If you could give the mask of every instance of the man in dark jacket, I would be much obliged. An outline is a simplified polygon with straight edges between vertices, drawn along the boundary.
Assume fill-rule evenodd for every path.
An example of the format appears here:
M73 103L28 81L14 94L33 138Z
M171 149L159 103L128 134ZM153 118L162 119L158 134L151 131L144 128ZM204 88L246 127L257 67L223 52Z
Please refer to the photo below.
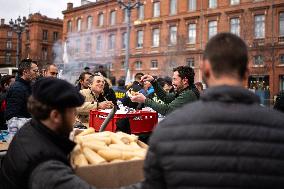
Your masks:
M181 107L187 103L193 102L199 98L199 93L194 84L194 70L187 66L181 66L173 69L173 79L172 83L176 93L174 94L168 93L165 91L163 89L153 77L149 75L145 75L141 78L143 82L150 81L158 98L162 100L165 103L163 104L158 103L146 97L140 93L136 96L133 96L131 99L133 102L144 103L146 107L150 107L162 115L168 114L174 110Z
M146 189L201 188L236 188L240 189L249 188L284 188L284 116L279 112L260 106L258 97L241 86L247 72L248 60L248 53L246 45L239 37L229 33L221 33L212 38L206 46L202 68L204 80L209 87L201 96L200 101L189 104L174 112L161 122L150 139L150 145L145 164L145 181L142 187Z
M10 145L7 153L3 160L2 166L0 172L0 177L1 189L90 189L96 189L79 178L74 172L70 165L70 152L74 149L75 143L69 140L69 135L72 130L76 115L76 108L84 103L84 97L80 94L74 86L63 80L50 77L48 78L43 78L36 82L33 88L32 95L29 99L28 104L28 108L34 118L24 125L18 132L13 139ZM125 187L125 189L137 188L136 184L135 186Z
M1 188L5 189L30 188L91 188L89 185L75 176L69 164L68 156L75 144L69 140L69 134L72 130L75 119L76 107L81 105L84 101L83 96L70 84L65 81L49 77L38 80L33 87L33 93L28 102L28 106L29 110L33 116L33 119L24 125L15 136L10 145L7 154L4 158L0 172Z
M7 103L7 107L5 113L5 119L8 120L14 117L21 118L30 118L31 116L27 109L27 102L28 98L31 94L31 82L35 80L39 75L39 71L36 63L30 59L25 59L20 62L18 69L18 74L20 75L16 78L16 82L12 85L7 93L7 97L6 99Z

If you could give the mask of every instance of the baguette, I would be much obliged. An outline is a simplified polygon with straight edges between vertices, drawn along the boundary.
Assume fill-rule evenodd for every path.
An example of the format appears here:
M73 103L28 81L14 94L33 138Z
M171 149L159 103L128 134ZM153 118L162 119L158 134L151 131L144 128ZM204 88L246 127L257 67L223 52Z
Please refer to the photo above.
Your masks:
M124 144L120 139L120 138L115 135L112 135L110 136L111 140L111 144L117 144L124 145Z
M79 143L81 143L85 141L92 141L96 140L97 141L101 141L108 145L109 144L111 143L111 138L106 136L102 136L95 134L91 134L83 136L76 137L76 138Z
M138 138L138 136L132 134L130 135L126 133L122 132L117 132L116 134L122 138L124 137L128 139L129 140L131 141L129 142L137 142Z
M95 139L87 139L89 140L84 140L79 143L82 145L84 145L86 143L91 143L103 146L107 146L105 142L103 141L102 141Z
M133 151L136 150L131 147L132 146L127 145L115 144L111 144L110 143L109 148L121 151Z
M88 165L88 162L85 156L83 155L85 154L79 153L81 154L75 155L74 160L74 165L77 167L85 166Z
M105 159L110 162L111 161L117 159L123 159L122 153L120 151L112 149L108 150L100 150L99 149L98 154L101 156Z
M128 139L130 138L124 137L123 136L120 140L125 144L129 145L131 142L132 141Z
M129 146L130 146L134 149L141 149L141 147L135 142L131 142Z
M124 160L120 159L116 159L109 162L112 163L117 163L124 162Z
M97 151L102 150L107 150L110 148L104 145L101 145L97 143L93 143L87 142L89 143L83 143L82 145L83 147L87 147L97 152Z
M77 155L75 154L80 154L81 152L81 145L77 144L74 148L72 152L72 154Z
M90 127L91 128L86 129L77 135L78 136L84 136L95 132L94 128Z
M95 152L89 148L88 147L84 147L83 150L83 152L85 156L89 163L94 165L97 164L105 162L105 159L103 158Z

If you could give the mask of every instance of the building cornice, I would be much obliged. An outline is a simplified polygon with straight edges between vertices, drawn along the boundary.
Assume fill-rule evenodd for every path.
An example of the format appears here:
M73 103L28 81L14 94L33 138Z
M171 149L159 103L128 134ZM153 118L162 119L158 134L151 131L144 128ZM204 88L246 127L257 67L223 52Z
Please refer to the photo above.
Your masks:
M253 7L249 8L250 11L255 11L262 10L266 10L270 8L271 7L267 5L267 6Z
M234 14L239 14L244 13L244 9L238 9L236 10L231 10L225 11L225 14L229 15Z
M272 5L273 8L284 7L284 3L278 3L280 4L276 4Z
M97 2L92 2L85 5L82 5L78 7L75 7L69 10L68 9L61 12L64 14L64 15L69 13L73 13L81 10L85 10L87 8L91 8L96 7L98 6L107 4L111 2L116 2L116 0L100 0Z
M207 18L210 17L220 17L222 13L218 12L216 13L208 13L203 15Z

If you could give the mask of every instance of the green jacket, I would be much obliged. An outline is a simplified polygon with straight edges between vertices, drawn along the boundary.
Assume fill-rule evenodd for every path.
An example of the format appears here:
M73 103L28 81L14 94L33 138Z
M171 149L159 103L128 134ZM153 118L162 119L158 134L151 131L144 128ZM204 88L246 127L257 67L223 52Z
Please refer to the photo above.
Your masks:
M153 81L152 84L154 88L156 95L157 93L158 98L162 100L165 104L161 104L156 102L152 100L147 98L145 101L145 106L148 107L149 107L156 111L162 115L165 115L171 112L176 109L181 107L187 103L195 101L198 99L197 95L189 88L185 89L185 90L178 94L174 94L165 92L161 86L155 81Z

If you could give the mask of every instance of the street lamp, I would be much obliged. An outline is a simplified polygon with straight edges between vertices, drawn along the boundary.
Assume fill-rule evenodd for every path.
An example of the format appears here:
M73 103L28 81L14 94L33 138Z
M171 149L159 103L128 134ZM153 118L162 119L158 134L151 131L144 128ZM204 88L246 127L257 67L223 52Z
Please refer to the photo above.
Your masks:
M20 16L14 21L11 19L9 23L11 28L15 33L16 31L17 37L17 44L16 61L16 67L18 67L19 63L20 56L21 40L21 35L22 33L28 26L27 22L26 17L23 17L22 20Z
M125 60L124 64L125 70L125 75L127 78L127 74L129 69L129 52L130 34L130 24L131 10L135 8L139 8L139 7L144 4L139 1L141 0L118 0L116 1L120 4L120 8L122 8L126 9L127 19L127 23L126 44Z

